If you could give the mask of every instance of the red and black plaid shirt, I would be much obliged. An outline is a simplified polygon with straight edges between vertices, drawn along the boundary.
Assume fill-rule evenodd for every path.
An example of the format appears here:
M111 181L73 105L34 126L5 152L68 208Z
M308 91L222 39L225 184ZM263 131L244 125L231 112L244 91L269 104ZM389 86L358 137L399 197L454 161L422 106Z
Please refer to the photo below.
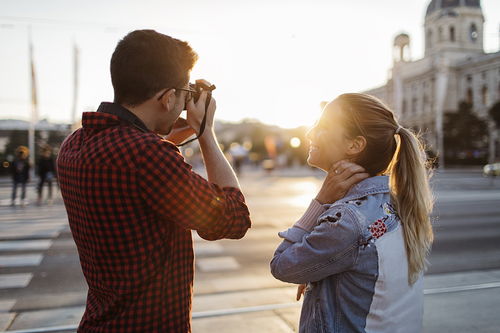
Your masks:
M143 132L114 115L102 112L83 113L83 127L69 136L62 145L57 161L59 181L73 236L78 249L81 265L89 287L86 309L80 324L79 332L190 332L190 319L194 266L191 230L196 230L201 237L211 240L226 238L242 238L250 226L249 213L242 194L237 188L221 188L194 173L174 145L151 132ZM103 103L100 108L122 108L117 104Z

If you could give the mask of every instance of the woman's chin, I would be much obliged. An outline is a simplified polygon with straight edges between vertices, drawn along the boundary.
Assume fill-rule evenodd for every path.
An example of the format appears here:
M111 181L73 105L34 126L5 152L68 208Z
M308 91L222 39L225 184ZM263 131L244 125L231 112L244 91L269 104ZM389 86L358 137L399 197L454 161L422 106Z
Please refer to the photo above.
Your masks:
M321 166L321 162L320 164L319 161L315 161L314 157L309 154L309 156L307 160L307 164L310 166L324 171L327 172L324 167Z

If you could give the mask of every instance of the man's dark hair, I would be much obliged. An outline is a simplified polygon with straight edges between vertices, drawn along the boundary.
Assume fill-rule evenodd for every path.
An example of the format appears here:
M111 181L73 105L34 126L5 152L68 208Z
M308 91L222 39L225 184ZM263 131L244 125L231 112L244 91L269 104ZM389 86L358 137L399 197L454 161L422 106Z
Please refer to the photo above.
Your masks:
M134 106L143 103L161 90L167 88L181 88L188 82L189 74L198 57L188 43L157 32L153 30L135 30L126 35L123 39L119 41L113 54L111 60L110 68L112 84L114 89L114 103Z

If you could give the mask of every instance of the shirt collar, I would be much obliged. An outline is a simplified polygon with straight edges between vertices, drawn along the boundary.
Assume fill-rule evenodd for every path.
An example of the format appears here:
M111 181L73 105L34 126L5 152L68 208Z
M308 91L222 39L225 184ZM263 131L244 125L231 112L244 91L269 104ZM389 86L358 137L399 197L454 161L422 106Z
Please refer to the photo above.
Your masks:
M149 130L139 117L138 117L129 110L117 103L102 102L96 112L84 112L82 119L82 126L85 128L91 128L96 129L101 128L105 128L119 125L124 122L128 123L143 132L150 132Z
M375 176L363 180L354 186L350 189L345 197L340 200L343 201L347 201L356 199L361 198L368 195L380 193L387 193L390 191L389 186L389 176Z

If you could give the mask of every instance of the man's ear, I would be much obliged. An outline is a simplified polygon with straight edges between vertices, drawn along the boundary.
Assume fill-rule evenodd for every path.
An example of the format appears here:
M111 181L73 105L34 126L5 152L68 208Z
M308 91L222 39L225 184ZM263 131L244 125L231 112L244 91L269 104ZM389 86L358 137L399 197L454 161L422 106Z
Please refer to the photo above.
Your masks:
M351 156L356 155L362 152L366 147L367 142L365 137L363 136L357 136L357 137L349 141L347 149L347 154Z
M176 90L174 89L170 89L166 91L160 100L160 102L167 111L169 111L173 109L176 102L176 98L175 94Z

